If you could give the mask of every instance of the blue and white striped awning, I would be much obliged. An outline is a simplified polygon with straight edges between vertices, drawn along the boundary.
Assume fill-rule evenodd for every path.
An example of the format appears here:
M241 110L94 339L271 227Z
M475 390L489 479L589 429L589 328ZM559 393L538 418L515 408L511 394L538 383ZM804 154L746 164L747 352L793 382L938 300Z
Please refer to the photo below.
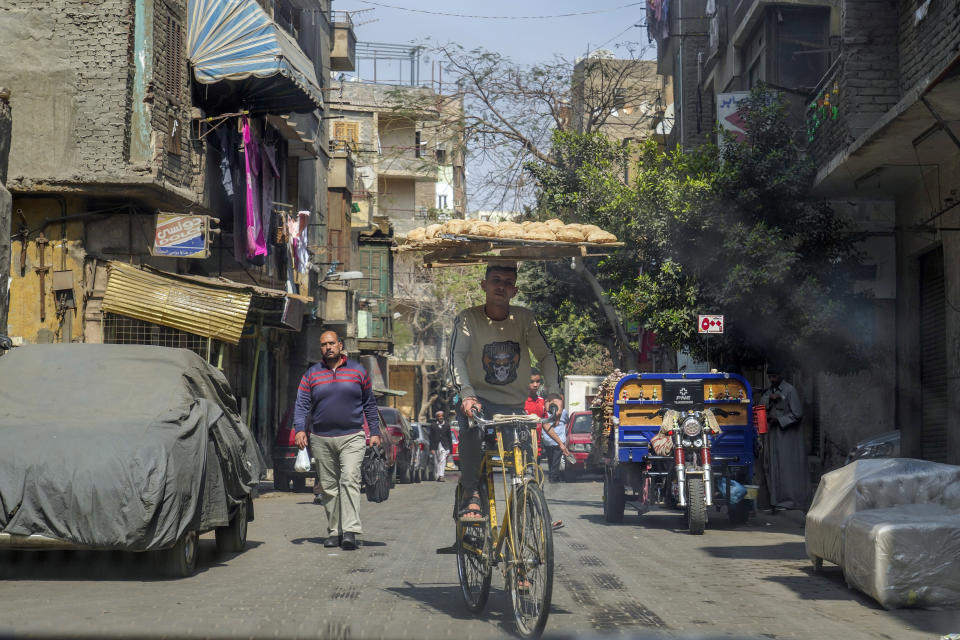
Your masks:
M294 38L275 23L255 0L189 0L188 59L192 63L196 80L201 84L234 83L238 101L251 107L293 112L322 108L323 101L313 62L303 52Z

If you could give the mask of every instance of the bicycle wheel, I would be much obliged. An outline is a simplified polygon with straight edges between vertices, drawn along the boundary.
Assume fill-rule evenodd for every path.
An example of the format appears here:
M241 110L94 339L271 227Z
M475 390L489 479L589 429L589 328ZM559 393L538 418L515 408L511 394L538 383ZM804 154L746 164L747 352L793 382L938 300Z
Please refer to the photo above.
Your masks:
M492 535L489 521L483 523L471 524L457 523L457 565L461 589L465 604L470 613L479 614L484 609L489 595L492 572ZM488 510L486 506L485 490L480 488L481 502L485 514Z
M553 569L553 537L549 511L542 489L534 482L525 482L513 496L512 519L516 544L514 555L508 545L509 560L507 578L513 611L519 635L525 638L535 638L540 636L545 628L552 597Z

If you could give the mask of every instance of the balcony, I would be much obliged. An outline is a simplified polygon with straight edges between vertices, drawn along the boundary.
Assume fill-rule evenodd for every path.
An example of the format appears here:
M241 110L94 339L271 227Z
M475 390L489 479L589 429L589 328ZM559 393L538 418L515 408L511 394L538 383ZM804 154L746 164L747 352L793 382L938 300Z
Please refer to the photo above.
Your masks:
M377 171L380 176L396 178L411 178L421 181L437 181L437 164L431 157L417 157L414 153L406 151L392 151L385 147L377 162Z
M328 178L328 189L333 189L344 190L352 194L355 184L355 164L351 153L346 150L341 149L333 151L333 156L330 162Z
M356 56L356 38L351 17L349 12L333 11L332 31L333 35L330 60L330 67L332 71L354 71Z

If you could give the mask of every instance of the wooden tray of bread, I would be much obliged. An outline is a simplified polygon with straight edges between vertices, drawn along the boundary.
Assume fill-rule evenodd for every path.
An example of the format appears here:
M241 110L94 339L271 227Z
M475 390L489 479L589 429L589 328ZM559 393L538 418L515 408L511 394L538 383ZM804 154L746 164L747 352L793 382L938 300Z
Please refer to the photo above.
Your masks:
M624 246L615 236L593 225L565 224L559 220L491 223L484 221L459 219L412 230L397 251L424 251L424 266L433 267L478 264L499 259L508 259L520 261L544 261L576 256L595 256L611 254L612 250Z

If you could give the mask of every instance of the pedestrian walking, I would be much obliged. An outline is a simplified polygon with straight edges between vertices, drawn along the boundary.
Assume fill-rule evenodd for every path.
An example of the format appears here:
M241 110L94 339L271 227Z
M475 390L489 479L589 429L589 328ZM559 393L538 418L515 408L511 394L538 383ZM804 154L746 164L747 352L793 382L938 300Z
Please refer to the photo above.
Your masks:
M445 482L444 476L446 468L446 462L448 455L452 450L452 436L450 424L447 422L444 411L437 411L435 415L436 419L436 423L432 426L430 433L430 440L431 452L434 456L435 470L436 478L438 482Z
M568 417L568 412L565 407L553 427L552 432L547 430L547 435L543 439L543 446L548 463L549 475L550 482L559 482L561 479L561 461L564 455L570 455L566 447L566 436Z
M769 366L768 371L770 386L761 399L761 403L766 406L769 426L764 456L765 465L767 469L770 504L775 513L776 509L806 509L809 482L808 477L806 451L801 423L803 411L802 399L795 387L783 379L781 369L777 366Z
M450 351L450 367L455 387L461 400L457 416L459 428L460 483L464 502L456 507L462 522L482 521L483 515L478 490L482 435L481 430L469 428L469 417L474 409L481 409L489 416L496 414L525 414L524 403L529 396L531 351L541 365L546 384L546 404L556 406L558 411L562 410L563 400L560 393L558 368L555 356L529 309L510 305L510 301L518 292L516 262L490 262L480 285L485 295L485 304L461 311L455 319ZM534 451L528 451L528 455L533 460Z
M364 418L369 428L371 446L380 446L380 423L369 376L361 364L346 357L340 337L333 331L325 331L320 335L321 361L308 369L302 378L298 390L294 418L296 444L302 448L309 445L317 466L323 505L327 520L327 536L323 546L329 548L339 546L346 550L356 549L360 543L358 537L362 532L359 510L361 477L360 470L365 448ZM308 443L307 428L311 432Z

